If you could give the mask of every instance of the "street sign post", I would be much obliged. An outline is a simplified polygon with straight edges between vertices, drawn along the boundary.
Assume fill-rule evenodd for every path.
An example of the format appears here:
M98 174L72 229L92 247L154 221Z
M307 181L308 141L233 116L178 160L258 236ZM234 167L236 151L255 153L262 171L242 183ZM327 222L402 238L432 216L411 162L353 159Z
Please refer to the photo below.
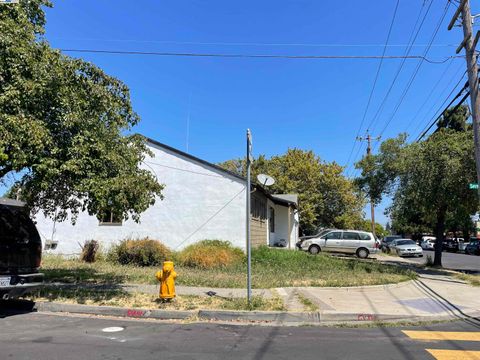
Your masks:
M479 189L479 184L477 183L470 183L469 185L469 189Z

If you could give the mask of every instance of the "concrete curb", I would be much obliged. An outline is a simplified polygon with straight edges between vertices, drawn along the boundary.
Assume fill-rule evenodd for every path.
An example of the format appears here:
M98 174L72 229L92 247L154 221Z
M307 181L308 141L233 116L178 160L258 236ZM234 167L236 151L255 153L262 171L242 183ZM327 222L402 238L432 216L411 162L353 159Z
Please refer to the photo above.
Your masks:
M94 315L135 318L146 318L164 320L184 320L196 315L197 315L197 311L174 311L155 309L125 308L108 306L96 306L72 304L67 304L51 302L37 302L35 305L35 309L40 312L59 312Z
M480 312L476 311L462 314L411 316L391 314L368 314L328 312L293 312L271 311L237 311L215 310L174 311L155 309L126 308L106 306L96 306L58 303L52 302L37 302L33 308L40 312L66 313L77 314L107 316L130 318L165 320L180 320L195 319L216 321L241 322L255 322L270 323L276 325L290 325L307 324L316 325L340 323L354 323L358 324L376 322L397 322L401 321L416 322L424 321L465 319L478 317L474 320L479 320Z

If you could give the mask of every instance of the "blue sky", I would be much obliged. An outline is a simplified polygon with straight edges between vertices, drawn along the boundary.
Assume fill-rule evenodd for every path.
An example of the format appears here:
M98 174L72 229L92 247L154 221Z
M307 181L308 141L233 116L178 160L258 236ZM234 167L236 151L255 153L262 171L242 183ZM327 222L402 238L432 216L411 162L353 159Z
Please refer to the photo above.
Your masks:
M243 156L245 129L252 128L255 154L279 155L291 147L313 150L323 159L345 165L350 154L362 119L380 60L308 60L197 58L68 53L95 63L108 73L122 80L130 87L133 105L143 121L134 130L185 151L189 118L189 152L208 161L217 162ZM286 0L245 1L237 2L215 0L157 1L84 1L55 1L53 9L47 10L47 39L53 47L64 48L145 51L244 54L323 55L381 55L397 0L344 1ZM465 60L460 58L441 64L423 63L415 80L390 124L381 136L385 139L405 130L416 135L432 117L465 70ZM424 0L401 0L391 37L387 55L402 55ZM419 60L407 60L380 116L371 129L372 135L379 135L390 117ZM455 48L463 37L459 27L447 32L447 25L454 11L452 4L428 55L431 59L440 60L455 54ZM385 60L361 134L365 131L389 87L401 60ZM423 53L447 4L447 0L432 0L433 3L410 55ZM357 143L352 156L363 153L365 144L360 150ZM381 223L387 221L382 214L383 203L377 216ZM425 106L421 108L437 82L437 86Z

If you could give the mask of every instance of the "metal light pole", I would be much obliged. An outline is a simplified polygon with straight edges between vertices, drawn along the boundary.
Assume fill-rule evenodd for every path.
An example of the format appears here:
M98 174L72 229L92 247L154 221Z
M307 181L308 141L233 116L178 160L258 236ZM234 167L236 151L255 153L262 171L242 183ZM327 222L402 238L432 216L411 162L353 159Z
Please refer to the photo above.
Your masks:
M250 129L247 129L247 154L246 161L247 173L246 196L246 238L247 260L247 300L249 305L251 301L251 238L250 240L251 232L250 228L251 188L251 178L252 148L252 138L251 134Z

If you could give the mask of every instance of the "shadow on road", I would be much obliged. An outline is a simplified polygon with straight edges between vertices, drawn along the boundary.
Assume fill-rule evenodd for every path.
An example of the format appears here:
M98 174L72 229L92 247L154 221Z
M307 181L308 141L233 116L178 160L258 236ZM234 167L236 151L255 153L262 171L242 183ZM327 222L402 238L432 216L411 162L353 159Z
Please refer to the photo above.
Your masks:
M27 300L0 300L0 319L12 316L25 314L33 312L36 312L35 306L35 302Z

